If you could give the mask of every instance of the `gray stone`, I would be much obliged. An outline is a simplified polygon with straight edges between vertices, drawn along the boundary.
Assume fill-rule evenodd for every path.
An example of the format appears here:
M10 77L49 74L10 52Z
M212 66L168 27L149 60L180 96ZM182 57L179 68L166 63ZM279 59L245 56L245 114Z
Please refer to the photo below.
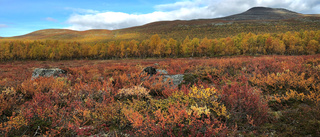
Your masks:
M160 74L158 75L168 75L168 72L165 70L156 69L156 72Z
M182 83L184 75L182 74L173 75L169 75L167 71L165 70L156 69L152 67L146 67L146 69L145 67L140 75L143 73L146 73L150 76L142 78L142 81L144 81L153 77L156 77L153 75L158 74L160 74L156 76L157 79L161 77L163 78L162 82L165 83L163 82L168 82L174 86L177 86Z
M34 69L34 70L32 74L32 79L34 79L40 77L52 77L50 76L58 77L62 75L65 75L66 73L66 71L58 68L52 68L48 69L44 68L38 68Z
M182 83L182 82L184 78L183 79L184 75L182 74L179 74L175 75L164 75L163 80L163 82L166 82L168 79L170 84L171 83L175 86L177 86Z

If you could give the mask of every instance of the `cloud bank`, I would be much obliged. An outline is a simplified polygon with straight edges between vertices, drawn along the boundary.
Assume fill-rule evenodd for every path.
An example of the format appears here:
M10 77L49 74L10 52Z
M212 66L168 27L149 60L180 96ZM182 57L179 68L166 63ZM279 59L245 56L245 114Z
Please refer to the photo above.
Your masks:
M151 13L143 14L132 14L120 12L99 12L94 10L90 10L76 9L81 12L72 14L66 22L71 25L68 29L78 30L99 29L109 29L111 30L125 28L146 24L151 22L167 20L184 20L197 19L214 18L226 16L246 11L247 10L252 7L259 6L278 8L285 8L294 11L307 14L311 14L320 13L320 0L191 0L187 1L181 1L173 3L158 5L154 7L155 11Z

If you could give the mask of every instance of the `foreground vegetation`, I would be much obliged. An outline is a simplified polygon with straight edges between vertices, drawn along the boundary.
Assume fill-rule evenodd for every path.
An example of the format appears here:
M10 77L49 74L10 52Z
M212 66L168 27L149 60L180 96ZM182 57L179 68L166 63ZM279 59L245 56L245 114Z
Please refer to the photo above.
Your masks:
M242 135L263 136L316 136L320 134L320 55L296 56L279 56L248 57L244 56L204 59L206 58L127 60L98 60L90 61L86 60L64 61L53 62L49 61L18 61L1 63L0 68L0 136L46 135L57 136L79 136L99 135L122 136L234 136ZM169 74L184 74L184 82L176 87L168 83L161 82L161 78L151 77L147 79L147 74L141 74L142 69L147 66L151 66L157 62L157 68L167 70ZM63 77L40 78L31 80L32 69L40 67L45 68L59 67L67 71L67 76Z
M160 36L156 34L149 38L141 41L133 40L128 41L123 40L104 42L70 42L54 40L37 41L31 40L4 40L0 41L0 61L29 60L61 60L84 59L98 59L131 58L170 57L210 57L219 56L242 55L271 55L275 54L282 55L310 55L320 53L320 30L316 31L310 31L290 32L274 34L269 33L259 34L258 35L251 33L242 33L232 37L221 38L217 39L211 39L205 38L201 39L197 38L189 38L188 36L182 41L171 38L169 39L161 39Z

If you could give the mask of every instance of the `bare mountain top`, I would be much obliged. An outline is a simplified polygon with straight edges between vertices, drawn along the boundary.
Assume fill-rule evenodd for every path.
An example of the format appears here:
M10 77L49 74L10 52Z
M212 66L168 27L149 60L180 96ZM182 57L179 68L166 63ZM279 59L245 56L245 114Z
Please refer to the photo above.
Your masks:
M303 14L297 13L286 9L278 8L259 7L254 7L242 13L222 18L220 19L227 20L231 20L235 21L240 20L278 20L295 18L303 16Z

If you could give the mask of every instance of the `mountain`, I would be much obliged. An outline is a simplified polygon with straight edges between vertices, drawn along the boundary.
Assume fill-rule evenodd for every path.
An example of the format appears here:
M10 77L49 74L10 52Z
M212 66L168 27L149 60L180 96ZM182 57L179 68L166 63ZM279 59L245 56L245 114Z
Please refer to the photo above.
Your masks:
M278 8L259 7L255 7L250 9L245 12L238 14L222 18L221 19L230 21L249 20L280 20L289 19L293 18L304 17L304 15L299 13L294 12L286 9Z
M77 31L62 29L49 29L36 31L25 35L8 38L6 39L24 39L39 40L46 39L80 41L99 41L122 40L128 40L132 39L143 40L149 38L154 34L158 34L163 38L183 39L187 36L201 38L207 37L208 38L216 38L232 36L243 32L262 33L274 33L290 31L311 30L318 30L320 27L320 15L310 15L302 14L285 9L279 8L258 7L254 7L244 12L226 17L211 19L183 20L154 22L140 26L116 30L105 30L101 29L84 31Z
M205 38L203 37L212 38L218 38L231 36L236 35L240 33L247 32L260 33L276 33L289 31L312 30L318 30L320 27L320 14L310 15L306 14L302 14L285 9L278 8L258 7L254 7L242 13L220 18L209 19L187 20L165 21L155 22L140 26L118 30L118 32L129 33L139 32L140 36L144 38L153 34L158 34L165 38L170 38L183 39L187 36L191 37Z

